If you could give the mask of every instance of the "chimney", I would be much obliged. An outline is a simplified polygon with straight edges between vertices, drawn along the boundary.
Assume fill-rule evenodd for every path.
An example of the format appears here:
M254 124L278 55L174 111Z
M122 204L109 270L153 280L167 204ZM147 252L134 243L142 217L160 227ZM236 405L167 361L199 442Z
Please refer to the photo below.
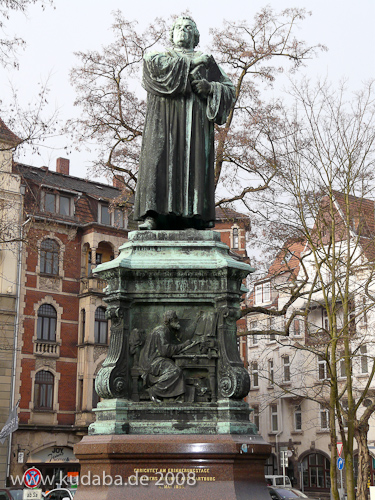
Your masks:
M113 176L113 187L114 187L120 190L123 190L125 186L124 177L124 176L116 174L116 175Z
M57 158L56 163L56 172L59 173L66 175L69 175L69 171L70 161L69 159L61 158Z

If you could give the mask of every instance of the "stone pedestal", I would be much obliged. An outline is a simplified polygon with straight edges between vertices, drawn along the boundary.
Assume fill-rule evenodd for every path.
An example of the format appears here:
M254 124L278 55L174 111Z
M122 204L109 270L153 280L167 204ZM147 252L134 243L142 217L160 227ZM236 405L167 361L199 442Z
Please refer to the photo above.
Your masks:
M109 283L106 292L107 314L112 323L108 355L96 379L96 390L102 399L95 411L97 420L89 427L89 434L74 448L81 465L81 475L76 500L164 499L235 500L269 500L264 478L264 463L270 453L270 446L265 443L250 420L250 408L244 400L250 388L249 376L238 353L236 322L239 318L241 297L245 291L243 280L252 269L249 265L232 257L227 246L220 241L220 234L213 231L186 230L182 231L141 231L130 233L128 242L123 245L117 258L96 268L94 273ZM178 385L177 399L171 392L155 398L154 385L160 380L167 386L172 378ZM157 351L156 365L151 369L144 368L145 351L150 355ZM170 327L172 318L179 319L180 329ZM85 486L85 477L90 475L90 485ZM105 483L104 475L112 476ZM117 476L118 484L113 484Z
M271 451L271 447L265 444L259 436L235 436L231 435L209 436L205 435L185 436L159 436L114 435L110 436L87 436L73 449L81 464L80 485L75 497L79 500L170 500L270 500L264 477L264 463Z
M123 245L117 258L95 268L95 274L108 282L105 300L108 304L107 314L111 321L111 333L109 351L96 380L96 390L104 402L100 403L96 412L97 422L90 427L91 434L128 433L174 433L177 428L179 433L228 433L255 434L254 426L249 422L249 407L242 399L248 394L250 384L248 372L244 367L238 352L236 322L240 316L240 300L244 292L243 279L253 270L249 265L230 256L228 247L221 242L219 232L191 230L181 231L138 231L130 233L128 242ZM171 343L177 344L190 340L196 343L193 347L173 356L173 362L183 372L186 393L176 408L168 399L156 404L150 400L145 375L139 365L139 360L146 337L157 327L163 324L163 315L168 310L176 311L181 327L177 338L172 338Z

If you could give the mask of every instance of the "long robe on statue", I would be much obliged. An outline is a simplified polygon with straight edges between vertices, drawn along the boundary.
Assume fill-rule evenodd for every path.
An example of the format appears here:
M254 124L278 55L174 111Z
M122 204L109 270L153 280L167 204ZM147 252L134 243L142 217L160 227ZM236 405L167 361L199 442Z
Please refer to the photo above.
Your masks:
M221 124L225 123L235 96L234 86L224 72L218 67L213 59L211 67L207 68L202 65L191 71L191 59L202 54L198 52L183 53L173 49L163 53L151 53L144 55L143 84L148 94L147 107L134 209L134 220L143 220L150 215L174 216L202 221L202 227L213 227L215 219L214 186L214 123ZM204 100L192 91L190 80L206 78L212 85L212 93Z
M179 345L175 345L171 344L168 328L164 326L158 326L148 336L140 355L139 366L143 372L142 376L145 386L149 388L149 394L155 397L169 398L179 396L185 392L183 374L181 369L175 365L172 357L180 352L183 346Z

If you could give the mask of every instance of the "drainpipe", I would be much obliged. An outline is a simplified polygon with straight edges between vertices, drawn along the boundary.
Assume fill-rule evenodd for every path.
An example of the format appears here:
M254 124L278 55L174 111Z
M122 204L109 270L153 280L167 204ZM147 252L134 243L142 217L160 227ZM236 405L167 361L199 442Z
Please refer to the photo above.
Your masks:
M20 228L19 235L20 239L19 244L19 249L17 263L16 297L15 310L16 314L14 326L14 333L12 371L10 401L10 411L14 408L15 395L16 373L17 350L19 325L20 319L20 301L21 279L22 262L23 238L24 226L32 219L28 218L25 222L21 224L23 213L23 197L25 193L25 187L21 185L20 190L21 197L19 218ZM10 468L12 437L12 432L8 439L8 445L7 468L6 479L9 478Z

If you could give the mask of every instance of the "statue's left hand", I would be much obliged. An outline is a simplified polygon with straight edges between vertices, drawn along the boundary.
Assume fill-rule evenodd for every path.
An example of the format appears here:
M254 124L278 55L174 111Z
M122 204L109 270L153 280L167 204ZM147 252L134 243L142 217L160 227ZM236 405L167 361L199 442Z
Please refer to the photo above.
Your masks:
M212 92L212 87L211 83L204 79L199 79L201 80L195 80L191 82L191 84L193 91L201 97L203 98L207 98Z

